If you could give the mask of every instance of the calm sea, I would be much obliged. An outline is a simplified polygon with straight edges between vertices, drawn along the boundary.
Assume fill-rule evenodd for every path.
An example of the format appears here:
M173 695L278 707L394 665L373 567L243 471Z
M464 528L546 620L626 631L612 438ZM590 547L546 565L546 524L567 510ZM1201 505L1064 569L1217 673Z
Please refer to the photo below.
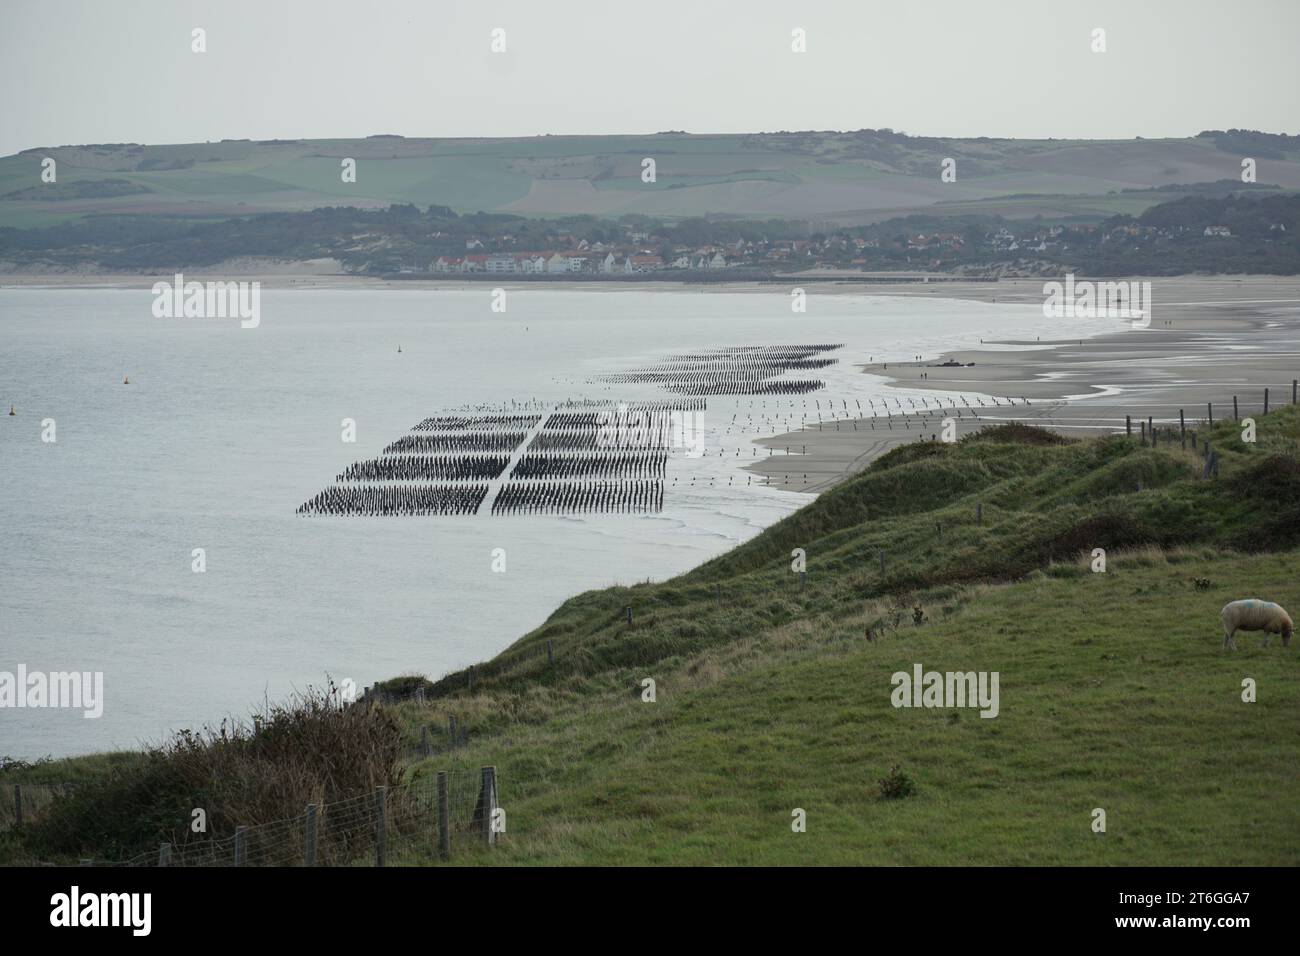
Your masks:
M260 327L242 330L237 319L155 319L149 290L140 291L0 289L0 566L0 671L103 671L105 703L99 720L68 710L0 709L0 756L66 755L157 740L171 729L209 722L334 676L364 685L404 673L439 674L493 655L542 622L565 598L589 588L672 576L746 540L807 501L804 495L744 485L752 435L727 430L733 416L805 415L816 401L863 402L882 394L882 381L859 373L853 363L933 354L988 338L1059 334L1037 308L965 302L813 295L806 314L792 314L789 294L521 290L510 293L505 314L491 312L489 291L262 290ZM844 343L822 393L777 399L711 398L704 420L711 457L673 460L663 514L648 516L397 518L300 518L293 510L351 462L374 455L421 419L444 409L532 400L669 397L650 388L593 384L596 375L654 362L676 351L736 345ZM207 572L191 572L191 549L206 549ZM344 417L358 423L355 445L339 438ZM55 419L57 442L41 442L42 419ZM506 549L506 572L492 571L494 548Z

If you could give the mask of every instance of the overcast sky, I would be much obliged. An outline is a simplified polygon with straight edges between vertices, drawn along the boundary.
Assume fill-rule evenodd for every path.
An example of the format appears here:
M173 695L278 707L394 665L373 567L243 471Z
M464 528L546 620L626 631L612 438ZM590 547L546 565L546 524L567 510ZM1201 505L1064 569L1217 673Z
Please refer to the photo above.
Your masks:
M926 135L1113 138L1185 136L1206 128L1241 127L1300 134L1300 0L1092 0L696 0L501 2L494 0L39 0L0 0L0 155L38 146L102 142L170 143L239 138L301 138L398 133L410 136L513 136L546 133L744 132L761 130L890 128ZM192 28L207 30L207 53L191 53ZM490 53L491 30L505 29L506 53ZM791 30L806 30L807 53L791 52ZM1090 52L1094 27L1105 29L1106 53Z

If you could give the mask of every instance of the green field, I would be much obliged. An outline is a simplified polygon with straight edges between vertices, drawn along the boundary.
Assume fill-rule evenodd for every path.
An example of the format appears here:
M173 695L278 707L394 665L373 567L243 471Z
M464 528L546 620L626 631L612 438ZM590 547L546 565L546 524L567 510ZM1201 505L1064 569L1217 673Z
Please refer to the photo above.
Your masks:
M737 135L549 136L515 139L410 139L399 137L329 140L247 141L149 146L127 144L38 148L0 159L0 227L32 227L105 212L212 218L269 211L295 211L329 205L445 205L460 213L490 211L537 215L596 214L698 215L706 213L753 218L815 218L851 223L932 210L933 204L998 204L998 212L1015 217L1096 218L1117 211L1138 212L1162 198L1151 194L1114 202L1119 190L1237 178L1239 155L1206 139L1071 141L910 138L862 131L858 133L781 133ZM1288 154L1261 162L1260 181L1300 189L1300 156ZM125 181L144 191L130 195L63 195L68 184L90 184L109 179ZM938 172L942 159L957 159L957 182L940 184ZM55 158L59 179L48 187L40 181L41 160ZM344 156L357 160L357 182L342 183L339 163ZM658 182L641 182L641 160L656 159Z
M1253 595L1300 607L1300 474L1295 460L1300 414L1289 408L1264 420L1260 444L1246 447L1223 425L1212 432L1223 459L1219 480L1199 480L1199 457L1189 450L1139 448L1133 439L1049 446L991 439L905 447L730 554L676 580L580 595L497 659L478 666L473 695L461 673L435 685L449 696L429 705L399 705L408 726L443 727L451 714L471 728L470 745L425 761L427 769L497 765L509 834L487 861L499 863L659 863L1293 865L1300 860L1300 647L1238 634L1238 652L1223 652L1218 610L1229 600ZM1001 675L1000 714L986 720L973 710L893 708L890 676L918 664L937 671L997 671ZM882 799L879 782L896 766L916 787L906 799ZM795 546L807 552L807 590L789 568ZM1091 547L1109 549L1106 573L1090 570ZM793 809L807 810L807 833L791 832ZM1259 686L1256 704L1240 698L1247 676ZM1096 807L1107 813L1106 834L1091 831ZM641 700L644 678L656 682L656 702ZM878 550L887 550L887 574L879 574ZM1248 555L1252 541L1275 551Z

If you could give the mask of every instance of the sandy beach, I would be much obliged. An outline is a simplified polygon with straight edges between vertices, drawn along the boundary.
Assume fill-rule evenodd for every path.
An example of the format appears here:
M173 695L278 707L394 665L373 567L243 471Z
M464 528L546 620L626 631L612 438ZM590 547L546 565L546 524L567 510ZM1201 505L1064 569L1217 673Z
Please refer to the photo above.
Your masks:
M1075 436L1124 431L1128 415L1136 433L1144 420L1178 424L1180 411L1188 424L1232 415L1235 395L1240 416L1263 411L1266 388L1271 408L1293 400L1294 381L1300 377L1300 280L1276 277L1181 277L1152 280L1154 305L1150 328L1118 331L1090 338L1047 341L987 341L983 349L955 351L924 362L865 365L862 372L888 378L900 396L870 417L842 419L760 441L774 453L749 467L779 487L817 493L856 472L898 444L939 435L944 418L953 416L958 436L988 424L1031 421ZM937 288L870 290L878 294L915 294L1027 304L1043 303L1041 279Z
M1032 421L1074 435L1122 431L1129 415L1136 430L1140 421L1178 422L1180 409L1189 422L1231 413L1234 394L1241 414L1262 409L1266 387L1273 405L1291 401L1292 381L1300 376L1300 278L1270 276L1131 277L1152 283L1150 327L1132 330L1126 320L1061 319L1062 336L1054 340L984 342L980 349L952 351L916 362L863 365L862 373L880 376L900 391L896 401L866 417L833 420L757 441L772 453L747 469L784 489L816 493L856 472L898 444L939 435L944 418L954 416L958 435L983 425L1011 421ZM602 292L766 293L803 286L813 309L818 296L881 296L918 297L1041 306L1045 298L1043 277L981 281L942 276L840 275L814 273L784 277L783 282L572 281L512 282L505 276L490 284L512 289ZM288 262L247 259L186 271L186 279L255 280L275 289L484 290L489 282L459 278L380 279L344 274L335 260ZM0 274L0 288L150 288L162 275L46 274ZM1071 329L1095 330L1099 321L1117 330L1086 338L1070 338Z

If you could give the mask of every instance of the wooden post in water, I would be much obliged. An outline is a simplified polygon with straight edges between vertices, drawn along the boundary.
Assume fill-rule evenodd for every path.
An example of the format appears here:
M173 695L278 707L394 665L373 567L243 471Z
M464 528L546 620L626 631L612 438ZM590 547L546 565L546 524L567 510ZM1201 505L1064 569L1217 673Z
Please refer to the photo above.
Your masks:
M439 771L436 776L436 791L438 826L438 854L441 860L449 860L450 852L450 837L448 789L448 775L446 771Z
M386 863L387 838L386 829L386 786L378 786L375 792L375 836L376 840L375 859L375 867L384 867Z
M317 804L308 804L305 811L304 830L304 862L307 867L315 867L317 859Z

